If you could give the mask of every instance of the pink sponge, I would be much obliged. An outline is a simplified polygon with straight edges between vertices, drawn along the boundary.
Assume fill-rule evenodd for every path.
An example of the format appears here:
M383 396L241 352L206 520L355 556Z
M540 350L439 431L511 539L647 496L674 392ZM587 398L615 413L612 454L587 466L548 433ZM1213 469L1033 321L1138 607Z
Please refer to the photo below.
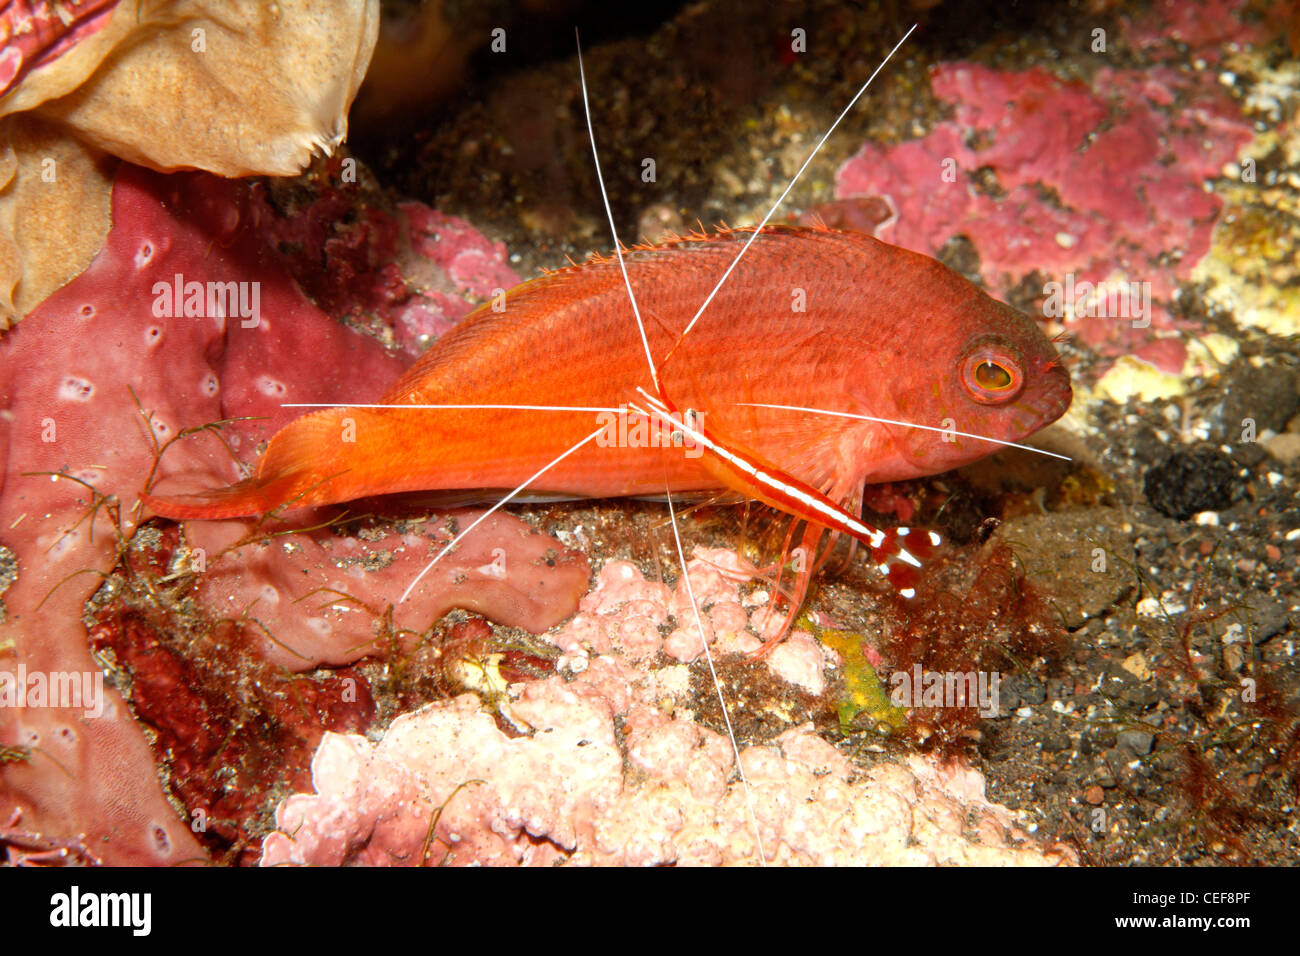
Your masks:
M362 536L309 530L282 540L291 547L244 546L212 562L198 578L197 597L210 612L254 623L262 658L296 672L321 666L347 664L369 655L394 651L390 628L406 635L398 646L407 647L434 622L454 607L479 612L499 623L541 632L569 616L589 582L587 559L507 514L494 513L425 576L407 601L398 603L403 591L453 536L447 528L468 526L481 512L459 511L445 518L402 522L402 528L378 526ZM190 521L184 525L189 546L215 557L254 533L252 521ZM307 529L324 520L326 508L295 515L276 530Z
M364 401L380 393L405 365L375 342L336 323L305 298L266 243L272 224L253 187L204 174L162 175L123 165L113 191L113 227L101 252L82 274L51 296L0 341L0 542L16 560L17 576L0 597L0 672L100 676L88 650L83 606L118 560L118 533L130 537L140 520L135 500L154 464L155 447L186 429L233 416L264 415L266 420L232 426L228 440L239 457L252 460L259 440L292 415L280 402ZM108 862L166 864L203 857L189 829L163 797L149 747L117 692L106 686L102 713L79 706L0 707L0 745L19 748L28 758L0 766L0 817L32 833L84 842L88 857ZM187 530L192 548L204 548L196 594L214 616L255 619L292 637L292 645L267 641L267 659L297 668L359 657L376 633L374 617L356 609L335 615L297 602L312 587L337 585L380 612L403 591L436 542L431 536L408 541L391 532L365 544L323 530L302 537L297 547L254 545L221 555L249 526L193 524ZM430 577L401 613L420 630L452 604L467 605L517 624L541 628L571 612L587 581L585 560L504 515ZM207 434L173 444L162 461L164 479L191 487L225 484L239 472L223 444ZM388 550L395 566L385 575L377 553Z

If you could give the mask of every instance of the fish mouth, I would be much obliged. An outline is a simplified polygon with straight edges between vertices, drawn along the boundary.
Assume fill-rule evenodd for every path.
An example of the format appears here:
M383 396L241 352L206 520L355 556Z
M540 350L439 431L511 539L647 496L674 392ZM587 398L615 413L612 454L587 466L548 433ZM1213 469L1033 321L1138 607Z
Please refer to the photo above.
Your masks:
M1058 365L1053 368L1053 377L1059 385L1055 389L1055 400L1046 411L1043 426L1050 424L1063 416L1072 406L1074 396L1072 386L1068 372Z
M1063 388L1050 388L1042 390L1039 394L1024 395L1017 404L1016 411L1012 418L1013 426L1021 438L1031 435L1061 418L1071 407L1073 400L1073 393L1067 378L1062 382Z

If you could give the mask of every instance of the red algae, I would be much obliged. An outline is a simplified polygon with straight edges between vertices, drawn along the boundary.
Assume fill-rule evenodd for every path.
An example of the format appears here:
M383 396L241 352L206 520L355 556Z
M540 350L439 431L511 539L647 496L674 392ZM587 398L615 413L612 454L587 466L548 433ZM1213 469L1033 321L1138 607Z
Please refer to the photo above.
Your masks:
M985 545L972 545L941 558L924 581L916 602L894 602L879 649L882 660L881 679L895 704L908 707L908 725L915 741L949 755L965 752L978 737L979 720L997 715L998 684L1004 675L1060 665L1066 632L1054 618L1041 591L1027 579L1010 545L994 539ZM955 702L939 692L932 698L925 692L936 685L944 689L958 680L970 698ZM991 712L976 705L975 691L991 685Z
M486 298L518 284L520 278L508 264L503 243L491 241L463 219L443 214L417 201L389 202L354 159L337 157L309 178L296 180L292 188L271 186L255 195L269 247L319 308L334 318L396 343L415 357L472 310L471 301Z

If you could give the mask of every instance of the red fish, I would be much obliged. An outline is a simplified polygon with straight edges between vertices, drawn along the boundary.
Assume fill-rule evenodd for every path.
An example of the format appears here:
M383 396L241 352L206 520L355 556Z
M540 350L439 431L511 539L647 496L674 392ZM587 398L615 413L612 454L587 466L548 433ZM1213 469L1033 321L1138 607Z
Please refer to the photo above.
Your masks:
M767 501L818 526L848 531L793 498L763 491L746 469L701 448L669 423L654 427L666 410L686 409L698 432L787 488L810 488L844 515L856 514L863 483L906 479L942 472L985 456L1005 442L1018 442L1063 414L1072 399L1069 379L1049 341L1033 322L934 260L854 232L779 226L764 229L687 337L679 337L751 233L747 229L697 235L628 251L625 265L646 325L643 345L617 261L603 257L523 283L505 295L504 308L484 305L432 346L385 395L378 407L327 408L302 416L275 434L253 477L224 489L181 495L141 497L155 513L172 518L225 518L402 491L515 488L568 449L600 432L534 482L534 492L576 497L609 497L727 489ZM646 402L637 388L650 386L646 347L658 364L660 412L645 416L611 411ZM891 420L869 421L765 406L790 406ZM431 407L468 405L565 406L565 410Z

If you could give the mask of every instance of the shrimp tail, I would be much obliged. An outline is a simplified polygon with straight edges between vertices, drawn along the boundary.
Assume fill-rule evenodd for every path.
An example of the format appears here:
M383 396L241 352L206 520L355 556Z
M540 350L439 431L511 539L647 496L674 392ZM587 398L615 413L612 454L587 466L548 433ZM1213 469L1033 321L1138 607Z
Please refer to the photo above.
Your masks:
M224 488L190 494L156 495L142 491L139 499L156 515L177 520L194 519L217 519L261 515L285 505L296 507L328 504L366 495L368 490L359 484L355 471L348 465L355 459L357 444L346 437L349 431L356 433L355 421L362 409L332 408L307 415L291 423L273 437L253 476Z

